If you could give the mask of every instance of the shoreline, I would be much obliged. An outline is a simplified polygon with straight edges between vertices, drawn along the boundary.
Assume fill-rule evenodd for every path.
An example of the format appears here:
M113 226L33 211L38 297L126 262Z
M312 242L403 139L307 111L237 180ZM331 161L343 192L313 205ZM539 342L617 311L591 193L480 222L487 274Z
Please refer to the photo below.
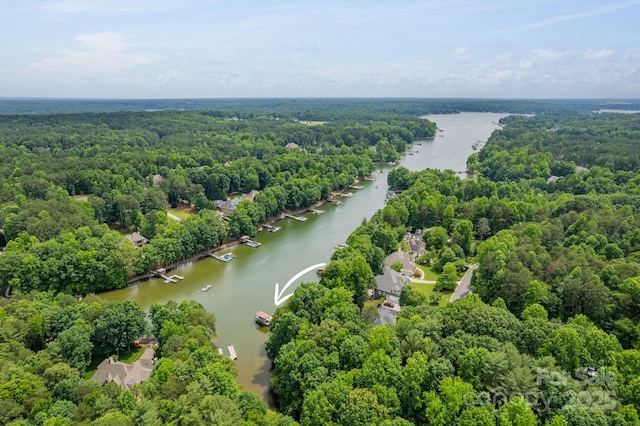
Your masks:
M167 272L198 261L208 257L210 253L216 253L241 244L240 239L227 240L222 244L213 248L207 249L193 254L187 258L173 262L166 266L161 266ZM293 215L299 215L308 212L334 200L338 196L350 188L345 189L332 191L330 197L326 199L318 201L308 207L291 210L286 210L276 216L267 219L256 227L256 233L265 231L265 225L271 225L280 220L284 219L286 214ZM146 272L148 273L135 276L127 280L125 287L132 287L157 276L152 272ZM361 183L361 179L355 178L353 185ZM110 289L105 291L112 291L117 289Z

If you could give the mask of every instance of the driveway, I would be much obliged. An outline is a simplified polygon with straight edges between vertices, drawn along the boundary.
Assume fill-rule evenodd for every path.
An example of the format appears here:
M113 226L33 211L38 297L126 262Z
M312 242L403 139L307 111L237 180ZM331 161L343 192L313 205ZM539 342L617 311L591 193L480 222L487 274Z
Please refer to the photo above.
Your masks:
M470 293L471 278L475 270L478 266L478 264L472 264L458 283L456 288L449 301L453 302L461 298Z
M173 214L169 212L167 212L167 216L172 219L176 222L179 223L181 222L181 219Z

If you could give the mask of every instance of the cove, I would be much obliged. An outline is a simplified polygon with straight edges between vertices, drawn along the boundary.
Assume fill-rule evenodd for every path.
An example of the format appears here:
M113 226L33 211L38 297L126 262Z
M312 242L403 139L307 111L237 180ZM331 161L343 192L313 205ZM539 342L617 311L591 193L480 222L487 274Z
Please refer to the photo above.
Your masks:
M238 381L244 389L257 394L273 407L275 402L269 391L271 363L266 356L264 345L268 331L254 323L255 312L262 311L272 314L276 308L274 301L275 284L279 283L281 287L292 277L309 266L328 262L337 244L342 244L362 221L369 218L383 206L388 187L386 180L389 167L384 166L376 175L377 181L363 181L364 190L352 189L353 197L343 199L340 205L325 204L319 208L325 212L320 215L304 214L309 219L303 222L285 218L275 223L282 228L276 232L261 232L253 239L262 244L258 249L240 245L224 251L234 253L236 257L227 263L211 258L185 264L170 273L185 277L176 283L165 284L163 279L152 279L130 287L101 294L102 299L115 301L136 300L146 311L153 302L165 303L171 300L178 302L187 299L196 300L216 316L216 345L223 348L233 344L237 353ZM484 113L461 113L423 117L437 123L438 131L433 140L416 142L401 161L401 165L414 171L432 168L462 171L466 169L466 158L474 152L473 146L485 142L498 125L498 120L508 114ZM302 276L300 280L287 289L286 293L293 292L301 281L317 281L317 275L313 271ZM202 288L209 285L209 290L202 292Z

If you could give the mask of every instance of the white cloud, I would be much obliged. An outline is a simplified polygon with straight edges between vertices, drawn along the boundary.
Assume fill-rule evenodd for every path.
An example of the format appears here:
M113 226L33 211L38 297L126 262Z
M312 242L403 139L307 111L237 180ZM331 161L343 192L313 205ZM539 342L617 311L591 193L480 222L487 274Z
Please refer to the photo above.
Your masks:
M616 50L612 49L602 49L596 50L590 49L585 52L585 57L589 58L590 59L600 59L608 57L614 54Z
M124 35L116 33L106 32L94 34L81 34L75 37L80 43L82 48L77 50L65 49L59 50L59 57L46 58L30 64L26 70L37 72L57 74L80 74L84 73L107 74L116 73L142 65L154 63L164 58L155 54L130 51L130 44Z
M464 54L468 51L468 47L460 47L450 52L450 55L453 56L460 56Z

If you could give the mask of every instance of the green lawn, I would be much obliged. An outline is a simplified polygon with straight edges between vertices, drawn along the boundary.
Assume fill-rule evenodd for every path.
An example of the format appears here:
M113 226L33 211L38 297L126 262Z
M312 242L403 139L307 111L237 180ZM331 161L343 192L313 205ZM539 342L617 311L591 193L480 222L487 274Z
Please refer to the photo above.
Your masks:
M146 347L142 346L144 347L137 347L132 350L132 351L125 353L124 353L119 356L119 361L129 364L138 360L146 350Z
M436 281L438 278L440 274L437 273L433 271L431 267L429 267L421 265L415 265L424 272L424 280L431 281Z
M435 287L435 284L413 283L411 283L410 286L417 291L422 294L428 299L433 291Z
M435 287L435 284L411 283L410 286L414 289L420 293L424 294L427 299L428 300ZM439 304L440 306L445 305L448 303L451 296L451 292L443 294Z
M176 216L182 220L185 220L190 217L194 214L181 209L173 208L167 208L167 212L174 214Z

